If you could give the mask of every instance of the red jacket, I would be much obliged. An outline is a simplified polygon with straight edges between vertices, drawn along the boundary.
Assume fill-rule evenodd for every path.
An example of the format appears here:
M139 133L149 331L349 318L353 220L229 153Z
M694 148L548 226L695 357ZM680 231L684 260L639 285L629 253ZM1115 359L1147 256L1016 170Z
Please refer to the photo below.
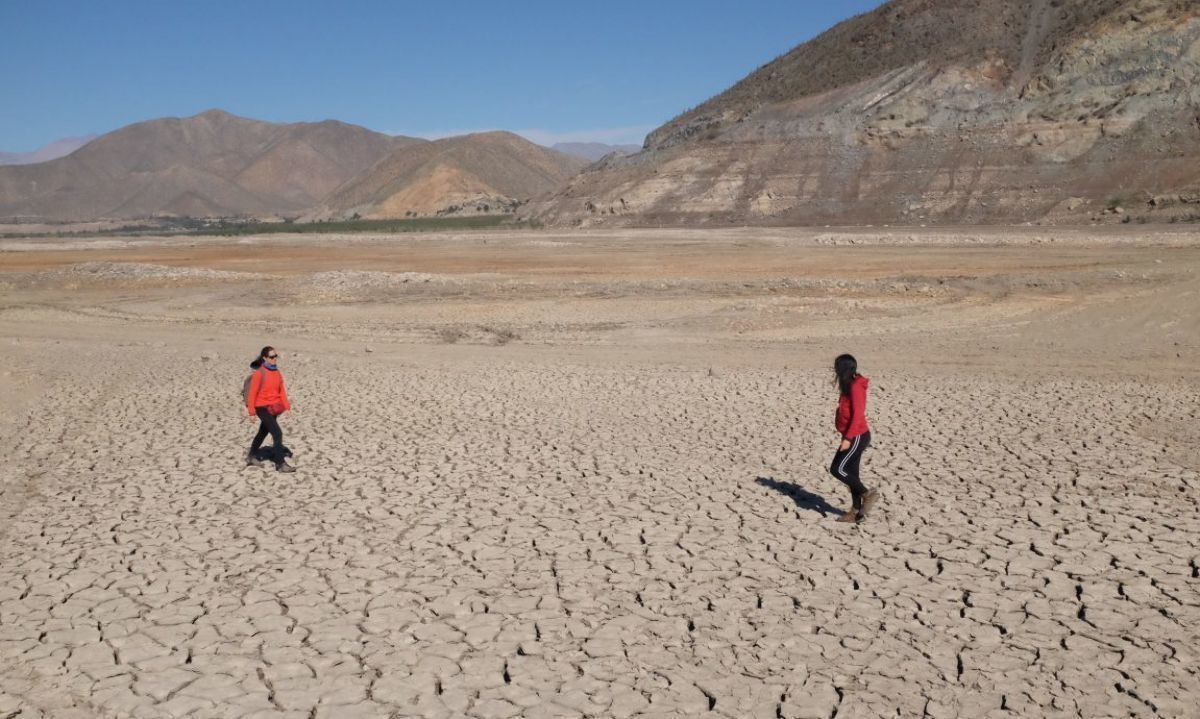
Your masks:
M286 411L291 409L287 396L282 375L278 370L271 370L265 367L261 367L253 373L247 395L247 407L249 414L254 415L256 407L268 407L274 404L281 403Z
M840 395L835 421L836 429L842 434L845 439L852 439L869 431L866 414L868 378L864 376L858 376L852 381L850 395Z

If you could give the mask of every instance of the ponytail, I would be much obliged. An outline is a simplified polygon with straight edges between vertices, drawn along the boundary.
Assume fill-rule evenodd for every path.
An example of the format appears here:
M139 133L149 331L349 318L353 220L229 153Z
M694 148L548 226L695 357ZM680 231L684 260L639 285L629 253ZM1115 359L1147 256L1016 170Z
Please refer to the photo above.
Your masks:
M858 377L857 366L857 361L852 355L844 354L836 358L834 364L835 381L842 395L849 395L853 381Z

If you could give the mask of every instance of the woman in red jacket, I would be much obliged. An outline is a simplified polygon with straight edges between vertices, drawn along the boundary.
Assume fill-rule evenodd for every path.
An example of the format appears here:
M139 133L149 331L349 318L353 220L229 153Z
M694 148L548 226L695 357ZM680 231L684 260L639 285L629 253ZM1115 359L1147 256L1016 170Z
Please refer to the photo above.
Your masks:
M866 415L868 378L857 373L857 360L847 353L836 358L834 365L835 381L840 391L839 403L835 421L835 425L842 438L829 470L840 481L847 485L852 495L852 508L836 521L842 522L859 522L867 517L878 498L878 492L863 485L859 477L862 454L870 445L871 437Z
M247 456L247 464L258 464L255 454L269 433L274 443L272 458L278 471L287 473L295 472L295 468L286 463L281 429L276 417L291 409L286 392L282 375L278 368L278 354L273 347L267 346L262 349L258 358L250 364L254 370L246 395L246 404L249 417L259 419L260 425Z

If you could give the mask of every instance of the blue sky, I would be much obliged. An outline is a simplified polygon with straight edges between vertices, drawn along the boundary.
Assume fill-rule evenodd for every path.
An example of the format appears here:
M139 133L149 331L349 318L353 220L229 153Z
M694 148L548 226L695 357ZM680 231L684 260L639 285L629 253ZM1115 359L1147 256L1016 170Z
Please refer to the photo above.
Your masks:
M327 2L256 0L193 2L126 0L77 2L0 0L0 69L4 98L0 105L0 151L29 151L58 138L106 132L135 121L166 116L188 116L217 106L238 115L279 122L338 119L385 132L429 137L483 129L510 129L541 142L584 140L639 143L647 131L728 87L753 69L848 17L877 7L881 0L811 1L612 0L600 6L536 0L508 3Z

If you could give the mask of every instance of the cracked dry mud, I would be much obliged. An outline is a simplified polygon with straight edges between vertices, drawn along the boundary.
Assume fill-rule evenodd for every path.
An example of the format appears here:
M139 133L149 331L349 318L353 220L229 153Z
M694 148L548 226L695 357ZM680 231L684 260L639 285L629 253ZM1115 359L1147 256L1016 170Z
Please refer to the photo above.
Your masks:
M669 345L649 360L553 348L384 345L367 355L324 340L278 341L296 410L282 422L301 471L290 476L241 465L253 425L235 418L245 349L258 343L214 321L188 332L154 319L77 317L33 322L15 306L2 314L10 409L23 420L3 434L3 524L0 528L0 717L553 717L1194 716L1200 701L1200 555L1194 425L1200 389L1195 376L1143 378L1102 373L1030 373L874 359L871 414L876 445L866 455L864 475L884 493L875 517L856 527L831 521L846 504L842 489L823 472L835 439L829 427L834 399L823 367L768 348L758 360L687 362Z

